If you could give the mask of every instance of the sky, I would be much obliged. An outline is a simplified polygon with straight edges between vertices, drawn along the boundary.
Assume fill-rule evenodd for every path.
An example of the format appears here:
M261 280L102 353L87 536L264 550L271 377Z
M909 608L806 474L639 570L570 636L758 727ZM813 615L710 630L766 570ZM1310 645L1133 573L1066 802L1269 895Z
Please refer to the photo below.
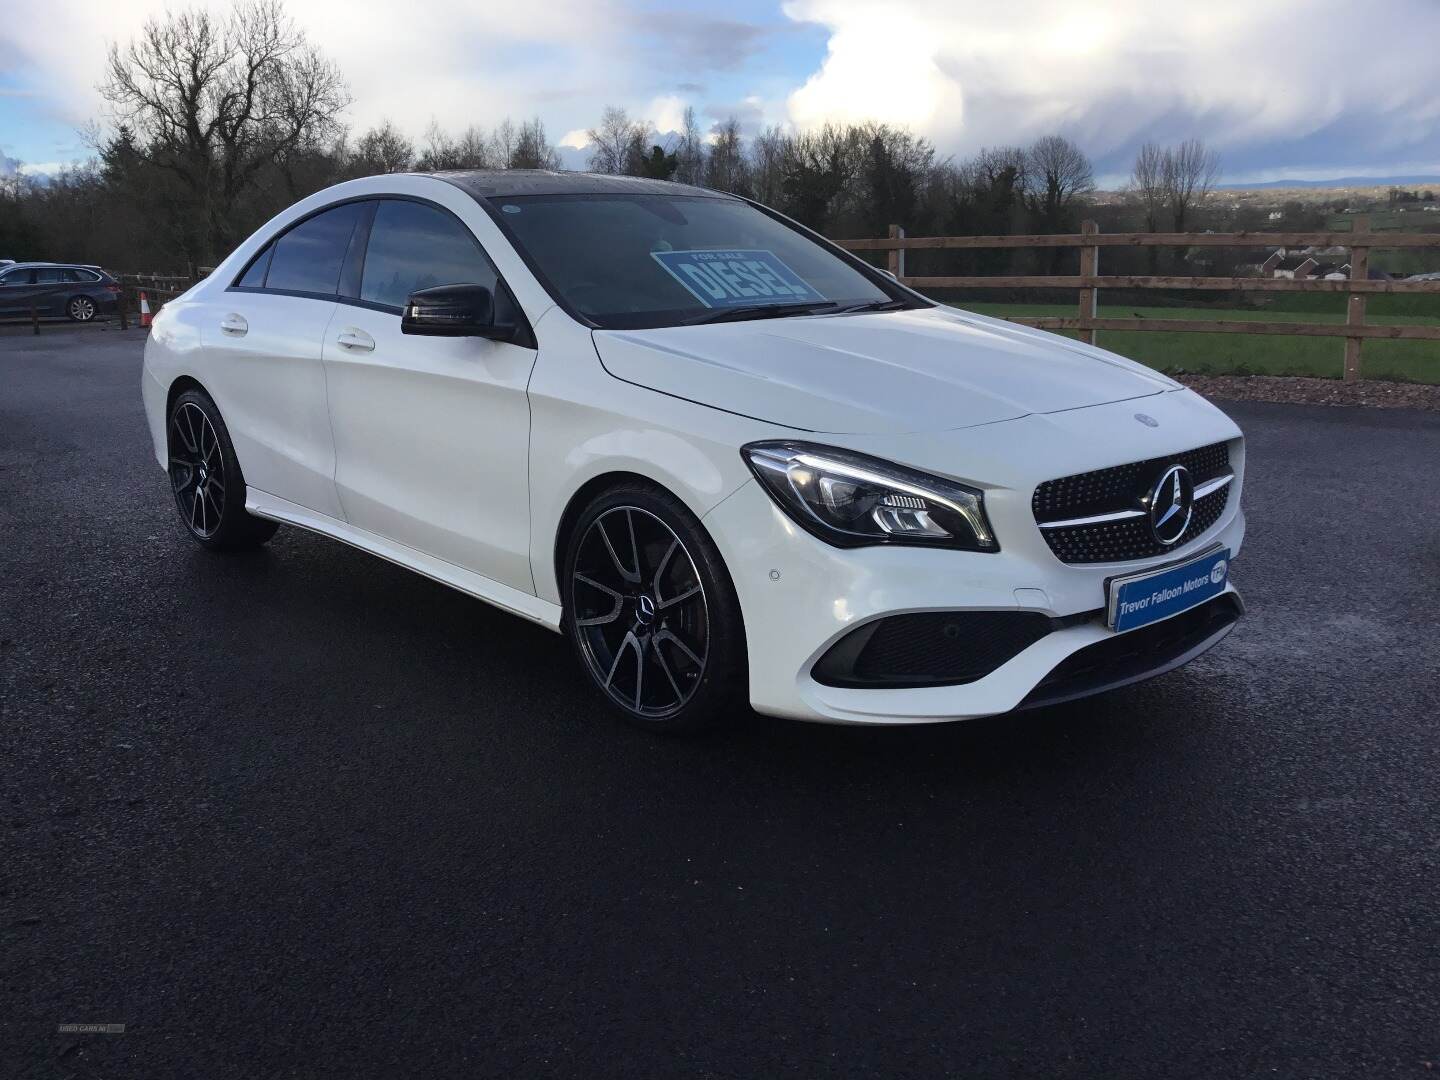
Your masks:
M733 114L750 134L769 123L801 130L824 122L875 119L907 127L931 139L941 156L965 157L986 146L1020 144L1055 131L1081 144L1107 187L1123 182L1139 143L1199 137L1221 152L1226 183L1353 176L1440 175L1440 0L1103 0L1085 5L1063 0L809 0L656 3L651 0L541 0L504 4L435 0L412 6L388 0L288 0L289 13L345 74L354 100L345 119L355 133L388 118L417 140L432 119L451 130L539 116L571 167L584 167L585 131L611 103L670 132L690 104L706 127ZM42 18L6 18L35 6L27 0L0 0L0 172L48 172L90 154L80 129L112 120L97 90L108 43L127 41L175 0L47 0ZM225 13L228 0L200 0L199 5Z

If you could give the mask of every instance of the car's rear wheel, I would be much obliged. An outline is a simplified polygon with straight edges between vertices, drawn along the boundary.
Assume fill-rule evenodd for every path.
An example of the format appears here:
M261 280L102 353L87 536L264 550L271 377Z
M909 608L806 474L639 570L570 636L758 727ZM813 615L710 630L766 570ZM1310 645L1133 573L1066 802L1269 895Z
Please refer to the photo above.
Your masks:
M179 515L193 538L206 547L231 550L258 546L272 538L278 524L249 514L245 509L245 482L227 430L214 401L201 391L192 388L181 393L173 403L168 419L169 475Z
M66 306L66 314L72 321L83 322L91 321L95 317L97 310L94 300L87 296L81 296L71 297Z
M601 494L584 509L571 533L564 561L565 629L595 687L632 723L651 731L680 734L701 730L723 717L741 699L745 681L744 627L733 586L715 545L691 513L669 493L648 486L627 484Z

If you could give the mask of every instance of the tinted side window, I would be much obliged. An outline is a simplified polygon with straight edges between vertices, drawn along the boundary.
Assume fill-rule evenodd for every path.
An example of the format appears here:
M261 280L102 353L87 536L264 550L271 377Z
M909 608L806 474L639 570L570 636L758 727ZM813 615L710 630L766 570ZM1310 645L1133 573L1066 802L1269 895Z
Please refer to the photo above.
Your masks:
M67 268L62 271L62 280L66 282L94 282L100 280L98 275L88 270L73 268Z
M54 284L63 281L63 271L57 268L36 269L35 283L40 284Z
M21 270L13 271L0 277L0 282L7 286L13 286L33 283L33 270Z
M264 286L274 243L266 246L252 262L240 279L236 283L237 287L259 288Z
M361 299L400 308L413 291L439 285L472 283L496 289L497 275L466 226L445 211L424 204L386 199L378 205L369 238L361 287Z
M332 295L336 293L339 279L353 229L361 211L361 203L349 203L324 212L306 220L283 235L276 241L265 284L271 289Z

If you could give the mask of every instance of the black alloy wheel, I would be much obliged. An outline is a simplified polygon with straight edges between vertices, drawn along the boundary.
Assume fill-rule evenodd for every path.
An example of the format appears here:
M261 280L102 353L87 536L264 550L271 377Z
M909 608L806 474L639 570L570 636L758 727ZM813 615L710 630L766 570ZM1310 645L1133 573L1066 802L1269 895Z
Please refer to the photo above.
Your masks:
M172 414L170 428L170 453L169 472L178 508L190 531L198 538L204 540L212 538L221 526L225 508L226 485L224 475L224 460L215 429L201 407L193 401L181 402Z
M245 509L245 484L228 433L217 409L208 395L193 389L180 394L171 408L168 425L168 471L177 509L192 537L207 547L226 549L253 547L265 542L276 532L276 523L252 516Z
M630 721L653 731L690 732L711 722L740 686L735 669L743 670L743 635L733 588L710 539L674 498L654 490L612 491L591 506L579 522L567 559L566 627L593 682Z

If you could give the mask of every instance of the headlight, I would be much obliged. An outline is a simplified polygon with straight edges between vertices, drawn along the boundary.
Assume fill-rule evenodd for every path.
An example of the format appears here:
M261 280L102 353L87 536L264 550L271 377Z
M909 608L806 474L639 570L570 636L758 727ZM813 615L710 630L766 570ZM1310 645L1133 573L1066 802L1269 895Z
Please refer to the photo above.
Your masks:
M843 547L896 543L992 552L1000 550L985 515L981 491L850 451L789 441L752 443L742 448L742 455L773 499L801 526L828 543Z

